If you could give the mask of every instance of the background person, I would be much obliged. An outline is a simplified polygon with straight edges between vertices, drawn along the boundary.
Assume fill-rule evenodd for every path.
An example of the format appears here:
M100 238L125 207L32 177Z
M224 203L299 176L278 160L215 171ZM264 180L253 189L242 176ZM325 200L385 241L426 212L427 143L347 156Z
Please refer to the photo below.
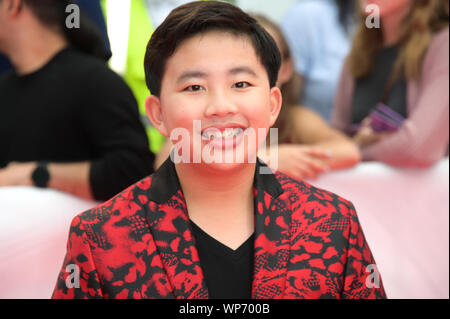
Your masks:
M75 0L74 3L80 6L81 14L87 16L82 20L90 19L95 25L99 31L102 36L105 46L107 53L108 59L111 53L104 17L100 5L100 0ZM0 54L0 75L8 70L12 69L12 66L7 58L2 54Z
M138 103L141 119L144 124L149 141L151 150L155 155L160 151L163 146L165 139L152 125L145 114L145 101L148 96L148 89L145 82L145 75L142 67L147 43L155 28L162 23L171 10L178 6L191 1L189 0L101 0L104 13L108 26L108 33L111 40L113 55L110 61L110 67L124 78L131 89Z
M329 122L332 110L336 88L344 60L350 49L355 24L355 0L303 0L297 2L286 14L281 22L283 32L292 51L295 69L295 76L299 78L301 84L296 103L310 108L317 112L325 121Z
M336 97L332 124L341 131L350 132L355 123L362 126L352 137L359 146L364 160L378 161L397 166L428 166L435 163L448 153L449 129L449 31L448 27L449 11L449 1L432 0L428 1L394 0L362 1L362 8L371 3L378 5L382 28L367 28L363 16L351 50L342 73ZM395 132L377 132L372 129L369 113L382 101L390 108L405 118L403 123Z
M71 1L49 0L0 0L0 51L10 59L14 68L0 79L0 164L0 186L33 185L53 188L74 194L88 199L105 200L152 172L153 156L149 150L144 129L140 121L136 102L131 92L120 77L107 68L104 62L108 55L101 37L87 20L81 22L81 28L70 29L65 27L66 7Z
M278 128L278 158L277 169L282 172L297 179L314 178L319 174L329 170L348 168L358 163L361 156L355 143L341 132L330 127L321 116L314 111L306 107L297 105L296 99L298 87L298 83L293 75L294 71L291 53L288 45L279 27L267 18L256 14L256 19L269 33L274 39L280 49L282 61L277 84L281 89L283 97L283 103L279 117L273 127ZM260 155L264 159L264 154Z

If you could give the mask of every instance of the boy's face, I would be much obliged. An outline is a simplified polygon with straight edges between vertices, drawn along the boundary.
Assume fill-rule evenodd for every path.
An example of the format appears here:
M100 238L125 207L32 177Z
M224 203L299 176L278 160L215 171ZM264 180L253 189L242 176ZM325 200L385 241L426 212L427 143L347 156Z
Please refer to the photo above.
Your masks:
M174 129L183 128L189 130L191 149L194 139L201 140L202 153L206 147L218 147L225 151L243 151L245 160L257 151L258 143L247 143L249 139L244 133L248 128L258 134L258 128L267 129L273 125L279 113L281 105L281 94L278 88L270 88L267 72L257 56L250 40L246 37L218 31L211 31L193 37L183 42L167 61L164 75L162 79L160 97L150 96L147 101L147 113L155 127L165 136L169 136ZM193 129L193 120L201 120L201 127ZM227 145L224 137L212 133L227 131ZM257 135L257 141L261 142L265 140L265 135Z

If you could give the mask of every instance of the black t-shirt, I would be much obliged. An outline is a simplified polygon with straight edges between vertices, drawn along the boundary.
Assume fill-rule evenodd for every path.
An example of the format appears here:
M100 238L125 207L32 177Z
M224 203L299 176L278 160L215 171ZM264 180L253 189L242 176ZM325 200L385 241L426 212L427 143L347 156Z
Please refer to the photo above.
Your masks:
M391 46L381 50L377 56L373 72L369 75L356 81L353 100L352 115L352 124L360 124L369 114L372 109L381 101L389 78L398 55L398 46ZM393 85L386 101L387 106L406 118L407 117L406 98L406 81L403 75Z
M247 239L239 248L233 250L215 239L201 229L201 228L191 221L191 226L199 255L200 262L204 275L209 294L209 298L214 299L250 299L251 295L253 274L254 241L254 234Z
M71 48L66 48L58 53L44 66L35 72L22 76L11 71L0 77L0 169L11 162L45 161L61 163L91 161L90 181L94 197L98 200L106 200L152 172L154 157L149 148L145 130L140 120L137 104L131 91L120 77L108 68L103 62Z

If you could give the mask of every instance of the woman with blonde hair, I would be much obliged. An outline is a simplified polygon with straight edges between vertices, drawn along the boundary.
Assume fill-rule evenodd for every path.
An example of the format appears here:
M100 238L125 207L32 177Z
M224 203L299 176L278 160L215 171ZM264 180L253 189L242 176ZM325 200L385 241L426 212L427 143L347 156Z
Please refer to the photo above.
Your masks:
M381 28L373 28L366 22L370 17L364 17L355 36L352 49L345 63L336 95L332 124L337 128L352 134L355 142L359 145L364 160L380 161L391 165L425 167L435 163L448 153L449 129L449 5L448 0L367 0L361 2L362 8L375 8L379 13Z

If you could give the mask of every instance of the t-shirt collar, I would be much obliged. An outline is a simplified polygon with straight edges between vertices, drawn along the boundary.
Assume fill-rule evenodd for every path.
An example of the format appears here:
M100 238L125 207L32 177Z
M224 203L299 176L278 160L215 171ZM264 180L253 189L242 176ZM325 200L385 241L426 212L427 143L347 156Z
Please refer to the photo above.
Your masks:
M149 190L149 196L151 200L159 204L166 202L181 189L180 183L176 172L175 165L169 157L160 167L160 168L153 173L152 178L151 186ZM258 158L256 162L254 180L254 186L259 193L265 192L269 194L274 198L276 198L283 192L280 184L273 173L265 174L261 173L262 171L266 172L268 169L267 165ZM265 170L261 170L261 168L266 168Z

